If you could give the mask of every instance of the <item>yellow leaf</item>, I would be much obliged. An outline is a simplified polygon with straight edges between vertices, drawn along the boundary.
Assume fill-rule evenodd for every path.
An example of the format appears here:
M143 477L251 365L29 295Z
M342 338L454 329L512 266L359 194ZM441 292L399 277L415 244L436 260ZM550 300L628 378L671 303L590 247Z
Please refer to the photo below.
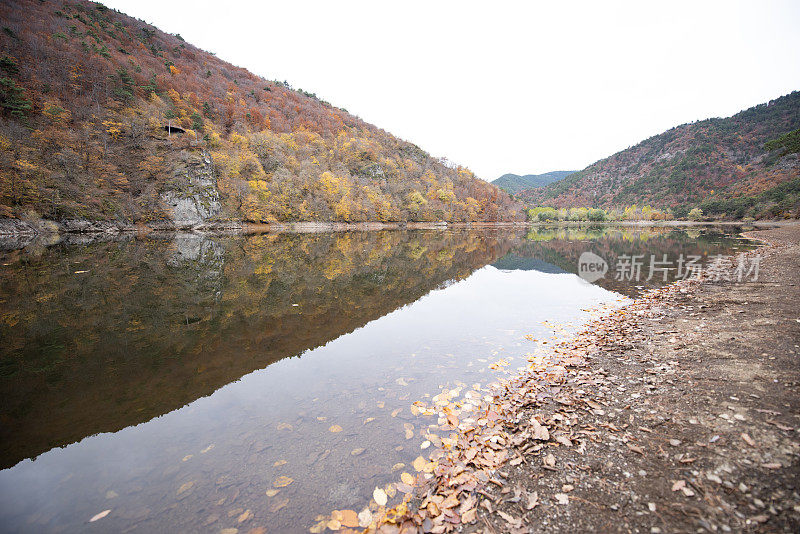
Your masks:
M343 429L341 426L334 424L329 429L330 432L337 433L342 431Z
M396 471L405 467L405 464L403 463L397 463L393 465L391 469L392 472Z
M403 483L410 485L414 485L414 477L408 473L404 472L401 475L401 479Z
M293 483L293 479L289 477L285 476L280 476L275 480L274 485L275 487L280 488L285 487Z
M269 497L273 497L278 494L280 490L276 489L268 489L270 490L266 490L266 495Z
M279 460L274 463L273 466L276 467L284 465L288 462L287 461L282 459L283 460Z
M419 456L413 461L412 465L416 471L422 471L427 464L428 463L423 457Z

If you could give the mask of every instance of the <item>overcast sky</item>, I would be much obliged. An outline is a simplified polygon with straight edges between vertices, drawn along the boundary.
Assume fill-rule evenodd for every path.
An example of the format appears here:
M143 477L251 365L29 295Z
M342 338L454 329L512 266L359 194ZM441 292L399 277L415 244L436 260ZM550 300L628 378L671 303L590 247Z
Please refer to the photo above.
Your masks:
M269 79L285 80L437 155L467 166L489 181L507 172L521 174L578 169L676 125L704 118L728 115L800 88L800 2L761 0L749 2L721 1L544 2L348 1L257 1L105 0L106 5L146 21L228 61Z

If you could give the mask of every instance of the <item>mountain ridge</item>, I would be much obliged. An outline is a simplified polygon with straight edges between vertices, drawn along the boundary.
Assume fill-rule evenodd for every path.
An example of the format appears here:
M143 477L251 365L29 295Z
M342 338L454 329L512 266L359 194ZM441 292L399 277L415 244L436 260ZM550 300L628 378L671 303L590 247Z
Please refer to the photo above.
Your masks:
M704 208L707 213L738 217L749 216L798 216L800 162L796 149L770 149L770 144L800 128L800 92L796 91L752 107L726 118L715 118L679 125L601 160L559 181L538 189L527 189L516 194L528 204L566 208L586 206L620 211L634 205L651 205L660 209L671 209L676 216L683 216L692 207ZM791 139L783 143L790 148Z
M491 183L512 194L524 189L541 187L562 179L577 171L551 171L540 174L535 174L519 175L511 173L507 173L492 181Z

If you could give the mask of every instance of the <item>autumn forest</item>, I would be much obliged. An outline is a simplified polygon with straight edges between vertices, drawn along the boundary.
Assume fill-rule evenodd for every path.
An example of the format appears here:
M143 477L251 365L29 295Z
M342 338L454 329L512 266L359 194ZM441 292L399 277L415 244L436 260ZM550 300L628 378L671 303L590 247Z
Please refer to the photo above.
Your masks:
M45 2L18 0L0 5L1 30L0 85L0 217L115 220L130 223L159 223L171 218L165 199L191 195L183 179L186 161L207 163L220 206L209 211L209 219L237 219L256 222L295 221L494 221L521 218L521 206L496 187L476 178L470 170L437 158L286 82L270 81L233 66L185 42L179 35L172 35L98 4L83 1Z

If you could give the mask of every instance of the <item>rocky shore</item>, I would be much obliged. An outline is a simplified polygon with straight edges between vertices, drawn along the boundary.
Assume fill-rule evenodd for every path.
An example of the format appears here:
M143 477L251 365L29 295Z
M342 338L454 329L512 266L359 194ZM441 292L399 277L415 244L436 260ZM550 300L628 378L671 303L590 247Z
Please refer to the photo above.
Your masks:
M343 510L321 519L313 531L359 528L383 533L418 532L793 532L800 530L800 310L800 227L795 225L755 232L749 236L769 244L749 254L762 256L757 281L723 282L707 279L681 281L651 292L621 309L607 310L579 334L546 351L531 356L527 372L502 381L492 393L465 402L440 399L418 409L437 417L442 430L429 454L421 456L401 482L375 490L373 502L359 512Z

